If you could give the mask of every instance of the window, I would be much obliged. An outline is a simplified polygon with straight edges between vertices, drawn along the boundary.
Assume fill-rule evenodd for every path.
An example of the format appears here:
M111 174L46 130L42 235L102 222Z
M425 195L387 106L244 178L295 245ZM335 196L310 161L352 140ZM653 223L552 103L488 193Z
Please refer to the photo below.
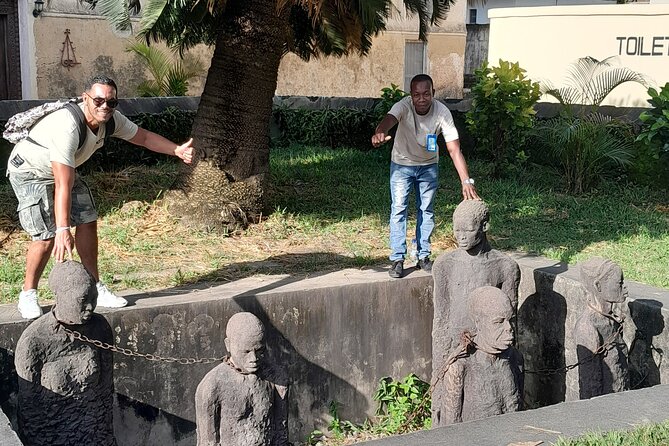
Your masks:
M410 91L410 81L415 75L425 73L425 43L421 41L405 41L405 48L404 73L404 91Z
M474 9L469 9L469 23L472 24L476 24L477 22L477 9L473 8Z

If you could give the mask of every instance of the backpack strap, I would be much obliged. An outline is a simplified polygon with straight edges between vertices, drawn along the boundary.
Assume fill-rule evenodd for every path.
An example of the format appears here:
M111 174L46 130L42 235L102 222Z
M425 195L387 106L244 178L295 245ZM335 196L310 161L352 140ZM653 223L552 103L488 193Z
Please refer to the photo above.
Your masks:
M79 125L79 138L78 151L82 148L86 140L87 132L87 127L85 115L77 103L69 102L65 107L69 109L72 114Z
M115 130L115 123L114 116L113 113L111 117L105 124L105 136L104 145L106 145L110 137L111 137Z
M78 151L82 148L86 140L87 130L86 118L83 112L77 103L70 102L66 106L71 112L79 124L79 140ZM105 124L105 129L104 146L115 130L115 122L113 114L112 116Z

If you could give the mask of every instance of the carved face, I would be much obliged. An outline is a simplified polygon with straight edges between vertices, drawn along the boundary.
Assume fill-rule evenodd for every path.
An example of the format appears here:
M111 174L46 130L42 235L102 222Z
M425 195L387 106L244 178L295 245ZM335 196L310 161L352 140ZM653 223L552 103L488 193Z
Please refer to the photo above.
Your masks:
M91 318L97 302L97 290L94 285L93 287L88 288L87 292L58 298L55 309L57 319L62 322L71 325L79 325L87 323Z
M252 374L257 372L262 365L265 349L264 340L262 334L249 335L245 334L239 334L225 339L226 347L230 354L230 359L234 366L244 374Z
M477 334L475 340L478 349L490 354L497 354L502 352L509 348L513 343L514 337L511 322L513 315L513 310L509 301L505 298L490 302L490 305L476 317L475 321Z
M598 281L596 285L600 298L607 302L616 303L620 303L625 301L628 295L628 292L625 284L622 270L618 265L614 264Z
M484 240L486 224L477 221L471 218L460 218L454 218L453 225L454 235L459 248L466 250L469 250L474 248Z

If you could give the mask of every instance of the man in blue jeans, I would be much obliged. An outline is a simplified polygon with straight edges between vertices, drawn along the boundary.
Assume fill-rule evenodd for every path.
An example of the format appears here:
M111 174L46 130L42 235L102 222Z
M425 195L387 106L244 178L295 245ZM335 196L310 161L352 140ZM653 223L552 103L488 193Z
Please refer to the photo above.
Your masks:
M430 272L432 267L430 239L434 226L434 214L433 209L434 197L438 187L438 156L437 137L440 132L444 137L449 154L461 180L463 199L479 199L474 185L474 181L469 175L466 162L460 150L459 137L450 112L445 105L434 99L434 91L432 79L427 74L419 74L412 79L410 86L410 95L396 103L378 125L372 138L372 144L377 147L390 139L387 132L397 124L397 129L391 157L390 182L392 203L390 217L390 259L392 263L389 275L394 278L402 278L405 255L407 251L406 240L406 224L408 209L408 198L411 188L415 189L417 214L416 245L418 261L416 268Z

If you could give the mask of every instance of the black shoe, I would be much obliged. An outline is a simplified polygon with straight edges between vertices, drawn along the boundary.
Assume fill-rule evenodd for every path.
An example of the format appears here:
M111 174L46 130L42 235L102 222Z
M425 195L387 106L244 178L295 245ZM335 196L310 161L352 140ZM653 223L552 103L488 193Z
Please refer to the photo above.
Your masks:
M389 276L393 278L401 278L403 274L403 260L398 260L393 262L390 270L389 271Z
M429 259L429 257L424 257L426 258L420 259L418 261L416 267L416 269L421 269L425 271L426 272L430 273L432 269L433 263L434 262Z

